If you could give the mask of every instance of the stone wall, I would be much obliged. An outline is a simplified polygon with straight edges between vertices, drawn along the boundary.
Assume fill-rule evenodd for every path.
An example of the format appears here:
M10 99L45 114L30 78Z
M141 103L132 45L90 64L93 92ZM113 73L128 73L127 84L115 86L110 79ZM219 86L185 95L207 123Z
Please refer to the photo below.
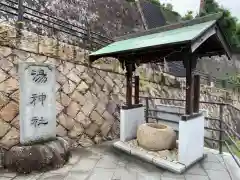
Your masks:
M18 37L14 27L2 24L0 27L0 147L7 150L13 146L19 143L19 87L18 74L17 70L19 62L34 62L55 64L57 71L57 85L56 89L57 101L57 135L64 137L74 142L74 145L86 147L110 139L118 138L119 134L119 107L125 100L125 77L117 62L109 58L100 60L91 66L88 65L87 57L89 52L79 47L69 45L50 38L26 31L22 31L22 35ZM184 83L173 77L163 74L156 74L150 72L145 68L139 67L138 72L141 78L140 83L141 96L163 97L167 98L184 99L185 95L185 90ZM201 93L201 99L207 101L220 101L225 102L230 101L239 107L239 95L235 94L219 89L202 86ZM215 117L218 115L217 105L202 104L202 108L208 109L210 116ZM225 120L234 128L236 127L236 122L231 120L233 116L230 112ZM159 103L176 104L176 102L159 100L153 100L150 104ZM178 105L183 105L179 102Z
M125 0L73 0L69 1L55 0L25 0L24 3L25 6L35 9L43 13L49 14L51 16L59 18L66 22L86 29L89 28L93 31L101 34L106 36L113 37L124 35L124 34L138 31L144 29L144 27L140 13L135 3L130 3ZM47 33L49 34L56 35L51 29L44 27L39 24L32 22L26 21L24 27L32 31L45 34ZM0 22L7 21L15 25L16 17L11 14L0 11ZM47 22L38 18L28 15L24 15L31 19L45 23ZM6 4L9 4L16 7L17 6L5 0L1 0ZM44 18L48 18L49 17L33 12L31 12ZM65 34L61 34L61 37L70 38ZM58 25L63 23L57 21ZM80 28L76 29L81 32ZM5 8L8 10L10 8ZM16 0L12 0L16 2Z
M57 135L67 137L75 141L75 145L88 146L110 138L111 139L118 137L119 132L118 111L118 103L124 100L124 85L124 76L114 73L112 73L87 66L86 59L88 52L78 47L68 45L49 38L25 31L22 31L22 36L17 37L15 28L7 25L0 25L0 32L0 85L0 147L7 149L19 143L19 87L17 70L19 62L34 62L55 64L57 71L57 86L56 90L57 100Z
M232 59L230 60L225 56L218 57L218 56L210 58L202 58L199 63L197 67L198 70L203 73L214 77L218 79L227 79L227 77L236 75L240 70L240 59L239 55L233 55Z

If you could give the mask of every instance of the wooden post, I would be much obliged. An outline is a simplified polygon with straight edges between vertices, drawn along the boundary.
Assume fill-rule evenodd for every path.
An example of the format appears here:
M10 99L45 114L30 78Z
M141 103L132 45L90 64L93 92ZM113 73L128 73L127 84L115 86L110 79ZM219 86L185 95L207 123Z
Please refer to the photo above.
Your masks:
M192 84L193 80L192 75L191 60L190 59L186 59L188 60L185 60L186 76L186 100L185 111L186 115L191 115L193 111L192 110Z
M149 106L149 100L147 96L145 99L146 108L145 111L145 120L147 124L148 122L148 116L149 112L148 114Z
M23 17L24 9L23 4L23 0L18 0L18 15L17 26L19 33L21 28L22 30L23 26L23 22L24 18Z
M207 80L207 82L208 80L207 85L211 86L212 78L212 76L210 75L208 75Z
M223 133L222 131L223 129L223 105L220 105L220 111L219 109L220 115L220 120L219 124L220 122L219 127L220 130L219 135L219 152L221 155L223 150L222 149L223 144L222 139L223 141L223 135L222 137Z
M139 76L135 76L135 81L134 79L135 85L135 97L134 95L135 99L135 104L139 104Z
M196 68L196 58L194 56L190 55L189 55L187 56L186 56L183 62L186 70L186 100L185 111L186 115L192 115L193 111L193 75L192 70Z
M126 64L126 71L127 69L126 76L126 82L127 86L126 91L126 105L127 107L131 107L132 105L132 64Z
M194 98L193 96L194 100L194 107L193 109L194 113L199 113L200 99L200 75L195 75L194 78Z
M222 83L222 88L226 88L227 86L227 81L226 80L222 80L221 85Z

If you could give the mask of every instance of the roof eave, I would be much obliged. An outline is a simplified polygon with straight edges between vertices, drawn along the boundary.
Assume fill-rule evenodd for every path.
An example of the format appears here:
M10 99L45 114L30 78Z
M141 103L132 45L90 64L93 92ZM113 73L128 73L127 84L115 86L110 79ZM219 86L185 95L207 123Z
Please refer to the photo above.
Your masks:
M219 39L219 40L222 44L227 56L229 60L232 58L232 48L227 39L226 36L221 27L219 24L219 22L217 22L216 33Z
M225 55L229 58L227 59L231 59L232 55L231 48L223 32L219 26L218 21L215 21L217 22L200 34L195 38L192 40L192 44L191 47L192 53L206 41L211 37L211 36L216 35L223 48L224 53L222 53L223 56L223 54ZM216 54L219 54L217 51Z
M145 51L148 53L147 51L150 51L151 49L151 53L159 51L162 49L167 48L173 46L190 46L191 42L191 40L185 40L187 41L183 41L174 43L165 44L161 45L150 46L136 49L132 49L128 50L115 52L111 53L100 54L94 55L95 54L91 55L90 53L89 58L90 62L92 63L98 59L100 58L107 57L111 57L115 58L120 57L134 56L134 54L141 53Z
M230 61L231 57L232 59L232 52L231 48L232 49L225 36L222 32L220 28L219 29L219 25L216 29L216 34L218 38L218 39L221 43L223 47L224 51L225 49L226 55Z
M213 25L201 33L191 41L191 52L194 53L198 48L199 47L212 36L215 34L216 34L215 25L216 27L215 22Z

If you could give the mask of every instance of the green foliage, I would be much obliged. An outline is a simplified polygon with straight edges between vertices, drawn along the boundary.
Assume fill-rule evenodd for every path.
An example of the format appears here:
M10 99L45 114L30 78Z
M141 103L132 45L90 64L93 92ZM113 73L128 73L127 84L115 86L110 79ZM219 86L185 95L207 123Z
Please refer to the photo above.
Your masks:
M154 4L159 5L160 5L160 4L159 0L147 0ZM136 0L125 0L128 2L136 2Z
M235 153L238 158L240 158L240 151L238 151L234 145L231 145L231 149L232 148L234 153ZM240 140L237 140L236 143L239 148L240 146Z
M238 23L237 18L231 15L230 11L225 8L220 6L216 1L217 0L205 0L204 10L198 15L196 16L204 16L210 14L222 12L223 13L223 17L221 22L220 23L221 26L225 34L228 41L233 48L240 48L240 23ZM147 0L150 2L157 5L161 8L168 10L168 12L173 10L173 8L172 4L169 3L165 4L160 4L159 0ZM193 12L194 11L188 11L185 16L180 19L185 20L190 20L194 19ZM135 2L135 0L127 0L125 1L131 2Z
M240 24L239 22L236 26L236 34L235 34L237 41L237 48L240 48Z
M154 4L159 5L160 5L160 4L159 0L147 0Z
M238 150L230 139L228 139L227 142L229 144L230 148L237 157L240 158L240 151L238 151ZM232 137L231 137L234 142L235 142L238 147L240 147L240 140L238 138ZM227 148L226 150L228 151Z
M183 17L182 16L182 20L185 20L183 21L188 20L192 20L194 18L193 15L193 11L187 11L186 15Z
M166 3L164 3L160 5L162 6L162 7L166 9L166 10L173 11L173 5L169 3L164 4Z
M240 36L240 23L238 23L236 27L236 35Z
M235 155L239 158L240 158L240 152L238 150L234 150ZM240 146L240 143L239 144Z
M178 13L174 11L173 10L173 5L169 3L163 3L161 4L159 0L144 0L147 1L159 7L167 23L167 24L172 23L178 22L181 17L180 17L179 13ZM132 3L136 2L136 0L126 0L127 2Z
M226 34L226 37L228 41L234 47L239 47L240 45L240 28L238 23L237 25L237 18L233 17L230 12L230 11L224 8L225 7L220 7L218 3L214 0L205 0L205 4L204 9L199 16L204 16L210 14L222 12L223 14L223 18L220 24Z
M238 74L231 76L227 77L227 82L228 82L234 85L234 86L238 86L239 88L240 84L240 74Z

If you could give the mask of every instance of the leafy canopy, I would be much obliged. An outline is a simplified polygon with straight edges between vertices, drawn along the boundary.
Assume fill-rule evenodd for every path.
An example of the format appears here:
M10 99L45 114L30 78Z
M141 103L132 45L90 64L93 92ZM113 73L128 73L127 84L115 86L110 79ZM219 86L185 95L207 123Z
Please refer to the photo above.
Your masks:
M231 12L227 9L219 5L216 1L217 0L205 0L205 3L203 11L199 14L196 16L199 17L204 16L209 14L218 13L220 12L223 13L223 17L221 22L220 23L220 24L223 29L227 39L230 44L233 48L240 48L240 22L238 22L237 18L231 15ZM173 5L169 3L165 4L160 4L160 1L158 0L145 0L148 1L170 11L174 10L173 9ZM182 18L182 20L190 20L194 19L193 11L187 11L187 12ZM130 2L135 2L135 0L126 0Z
M231 45L232 47L236 48L240 48L240 23L239 23L237 18L231 15L231 12L227 9L221 6L214 0L205 0L205 3L204 8L198 16L204 16L209 14L218 13L220 12L223 13L223 18L220 24L222 27L226 35L228 41ZM192 11L188 11L184 17L183 16L182 20L189 20L194 19Z
M192 20L194 18L193 15L193 11L187 11L186 15L183 17L182 16L182 20L185 20L183 21L188 20Z

